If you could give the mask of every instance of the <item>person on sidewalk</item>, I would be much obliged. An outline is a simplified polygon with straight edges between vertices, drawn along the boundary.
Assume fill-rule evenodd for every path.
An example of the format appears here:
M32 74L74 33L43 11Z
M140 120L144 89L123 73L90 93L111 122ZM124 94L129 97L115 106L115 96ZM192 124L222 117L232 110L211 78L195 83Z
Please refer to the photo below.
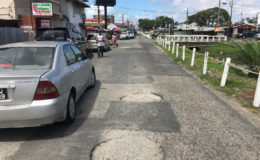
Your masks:
M112 37L112 40L114 48L116 47L117 39L116 33L114 33Z
M97 43L98 47L98 58L102 58L103 56L103 52L104 48L105 40L104 36L102 35L100 31L99 32L99 33L97 37L96 38Z

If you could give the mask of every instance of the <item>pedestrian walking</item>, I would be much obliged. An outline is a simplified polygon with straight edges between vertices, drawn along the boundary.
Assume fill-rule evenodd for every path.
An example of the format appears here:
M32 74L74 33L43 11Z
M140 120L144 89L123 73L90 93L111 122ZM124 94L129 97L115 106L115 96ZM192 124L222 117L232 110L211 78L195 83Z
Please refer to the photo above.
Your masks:
M117 44L116 45L117 41L117 37L115 32L112 36L112 40L114 48L115 48Z
M103 35L102 35L100 31L99 32L99 33L97 37L96 38L97 43L98 47L98 58L102 58L103 56L103 52L105 43L105 39Z

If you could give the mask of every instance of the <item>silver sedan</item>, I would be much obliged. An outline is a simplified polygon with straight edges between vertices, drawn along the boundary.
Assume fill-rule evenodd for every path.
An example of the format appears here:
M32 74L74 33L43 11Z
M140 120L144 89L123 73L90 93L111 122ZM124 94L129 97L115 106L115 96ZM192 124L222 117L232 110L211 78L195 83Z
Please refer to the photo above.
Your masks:
M76 102L87 87L94 87L96 80L94 65L91 62L92 54L85 55L73 44L65 42L26 42L24 43L17 43L1 46L0 47L0 128L25 127L39 126L56 122L63 121L67 123L71 123L75 120L76 114Z

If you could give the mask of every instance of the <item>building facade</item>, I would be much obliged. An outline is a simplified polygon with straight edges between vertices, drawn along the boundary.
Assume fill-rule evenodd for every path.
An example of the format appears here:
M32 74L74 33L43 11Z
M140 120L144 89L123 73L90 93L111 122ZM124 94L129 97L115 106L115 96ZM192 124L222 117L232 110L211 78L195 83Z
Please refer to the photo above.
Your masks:
M25 31L30 31L34 30L35 31L40 28L61 27L69 27L74 28L83 32L85 28L84 25L85 14L84 11L85 8L90 7L84 2L88 2L88 0L5 0L0 1L0 19L9 20L19 20L21 28ZM32 3L51 3L52 7L52 15L48 16L32 16Z

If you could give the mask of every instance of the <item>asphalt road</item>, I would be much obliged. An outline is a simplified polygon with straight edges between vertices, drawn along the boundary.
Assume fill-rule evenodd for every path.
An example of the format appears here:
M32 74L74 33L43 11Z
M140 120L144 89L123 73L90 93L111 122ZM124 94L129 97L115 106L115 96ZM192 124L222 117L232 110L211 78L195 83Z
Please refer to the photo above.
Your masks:
M135 40L120 41L118 48L106 53L103 59L93 59L96 69L98 81L96 87L86 91L78 103L78 117L73 125L69 126L58 124L43 127L19 129L0 129L0 159L15 160L64 160L113 159L157 160L164 159L168 160L197 159L214 159L255 160L260 159L260 133L258 128L251 124L247 117L243 116L188 74L177 65L170 61L151 41L138 36Z

